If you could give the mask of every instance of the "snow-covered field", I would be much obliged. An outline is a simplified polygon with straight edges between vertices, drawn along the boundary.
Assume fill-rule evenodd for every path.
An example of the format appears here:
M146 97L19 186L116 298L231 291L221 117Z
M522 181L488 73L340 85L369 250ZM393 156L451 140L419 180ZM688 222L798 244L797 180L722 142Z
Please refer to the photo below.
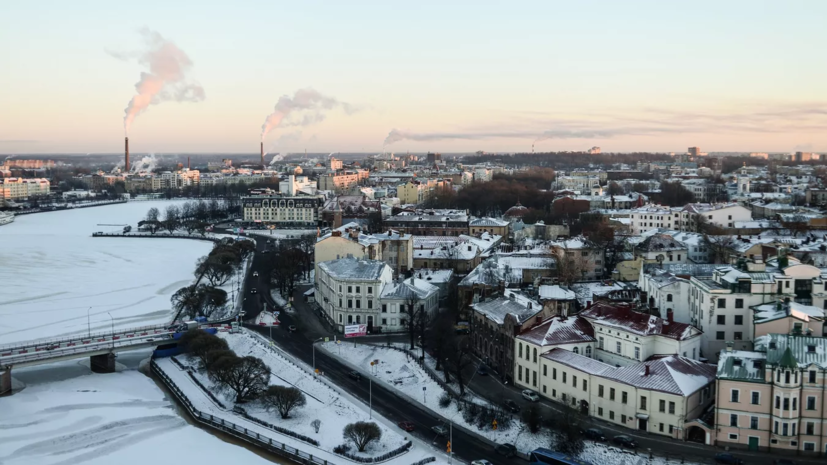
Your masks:
M130 369L113 374L91 374L84 362L67 362L16 371L15 376L27 383L26 389L9 397L0 398L0 463L7 465L107 465L115 463L125 465L142 465L155 463L228 463L263 464L272 463L243 448L227 443L196 427L188 424L152 380L135 369L139 359L149 357L148 350L121 355L119 362L131 357Z
M108 331L111 327L124 328L165 323L171 319L170 297L179 288L192 282L196 258L209 252L213 244L205 241L174 239L111 238L91 238L93 231L118 232L128 223L135 228L150 208L155 207L162 212L172 201L147 201L18 216L14 223L0 227L0 275L3 291L0 297L0 344L80 333L88 331Z

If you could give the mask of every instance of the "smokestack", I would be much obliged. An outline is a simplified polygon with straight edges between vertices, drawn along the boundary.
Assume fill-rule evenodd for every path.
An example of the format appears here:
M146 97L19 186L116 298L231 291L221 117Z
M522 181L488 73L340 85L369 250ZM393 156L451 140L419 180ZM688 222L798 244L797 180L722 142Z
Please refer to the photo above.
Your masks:
M260 144L260 145L261 163L263 167L264 165L264 157L263 140Z
M130 166L129 145L129 141L128 137L125 137L125 163L124 172L127 173L130 171Z
M187 167L188 171L190 168L190 156L188 156L188 160Z

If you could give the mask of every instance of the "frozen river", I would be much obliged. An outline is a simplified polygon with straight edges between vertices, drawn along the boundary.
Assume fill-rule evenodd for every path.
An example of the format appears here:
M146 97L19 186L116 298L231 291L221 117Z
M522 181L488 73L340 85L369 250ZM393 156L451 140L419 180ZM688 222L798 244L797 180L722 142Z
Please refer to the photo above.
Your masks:
M0 227L0 345L28 340L98 331L139 326L166 323L172 318L170 297L179 288L192 282L196 259L210 251L212 244L205 241L173 239L107 238L91 238L94 231L121 231L123 226L99 226L103 224L136 226L150 208L157 207L162 213L170 201L139 202L18 216L13 223Z

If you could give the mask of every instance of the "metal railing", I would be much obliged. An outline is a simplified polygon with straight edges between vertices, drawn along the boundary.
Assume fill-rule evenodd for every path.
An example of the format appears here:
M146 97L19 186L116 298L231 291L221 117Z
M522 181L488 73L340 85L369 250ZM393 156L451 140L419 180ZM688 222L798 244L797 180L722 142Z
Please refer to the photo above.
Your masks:
M104 350L113 351L122 350L126 350L134 346L159 345L174 340L168 336L173 333L168 333L164 334L158 334L130 339L97 341L90 343L58 348L51 350L41 350L34 352L28 352L21 354L8 355L0 357L0 365L5 366L12 366L34 361L45 360L73 355L82 356L89 353Z
M113 333L112 331L89 333L80 335L60 338L44 339L25 341L17 343L0 346L0 354L9 351L35 349L39 347L44 347L51 346L58 344L109 337L118 336L133 333L137 333L160 330L166 333L170 325L155 325L117 330Z
M150 364L151 371L159 377L164 384L184 407L188 413L195 421L243 440L271 452L302 464L335 465L332 463L301 450L285 444L218 417L203 412L197 409L178 386L158 366L153 359Z
M178 233L170 234L156 234L140 232L133 233L111 232L94 232L91 237L130 237L153 238L174 238L185 239L204 240L213 242L217 242L221 239L215 237L192 234L182 234Z

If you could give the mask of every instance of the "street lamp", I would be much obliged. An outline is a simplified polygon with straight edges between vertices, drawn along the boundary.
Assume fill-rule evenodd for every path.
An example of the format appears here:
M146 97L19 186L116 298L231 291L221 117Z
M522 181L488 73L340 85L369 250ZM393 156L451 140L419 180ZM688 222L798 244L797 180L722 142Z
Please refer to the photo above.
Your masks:
M114 349L115 343L115 338L114 340L115 335L114 326L114 318L112 317L110 312L107 312L111 320L112 330L112 345Z

